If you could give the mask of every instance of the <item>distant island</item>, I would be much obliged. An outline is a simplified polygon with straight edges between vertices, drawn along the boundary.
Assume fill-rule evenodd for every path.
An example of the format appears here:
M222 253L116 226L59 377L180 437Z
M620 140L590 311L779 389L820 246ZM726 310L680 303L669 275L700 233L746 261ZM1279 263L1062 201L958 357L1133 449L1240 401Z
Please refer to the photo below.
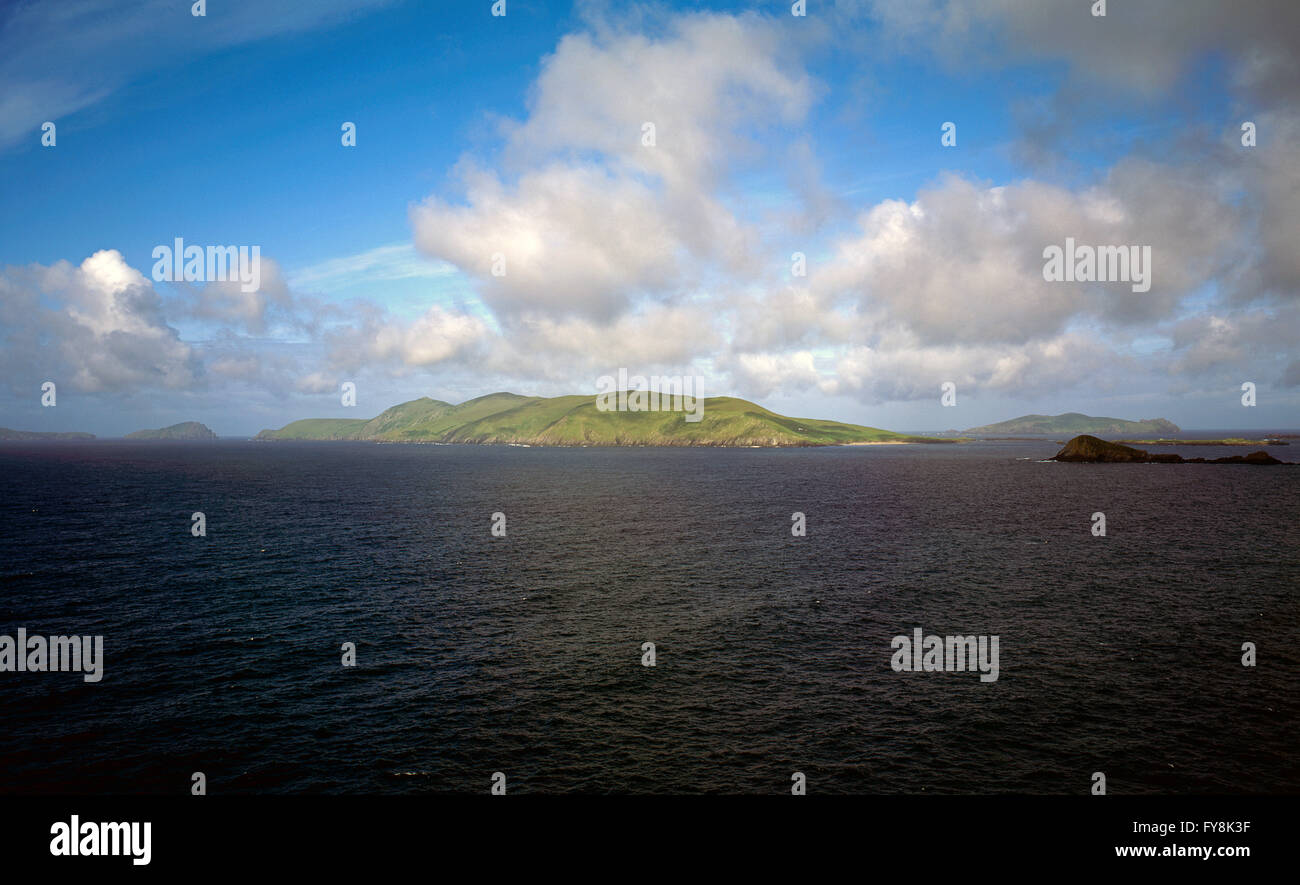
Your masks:
M1132 434L1156 435L1180 432L1180 428L1168 420L1159 418L1136 421L1105 417L1093 417L1078 413L1066 413L1056 416L1028 415L998 423L969 429L965 433L978 434L1025 433L1030 434Z
M597 408L595 395L574 395L544 398L504 392L491 394L455 405L425 397L397 405L370 419L306 419L293 422L278 430L262 430L257 440L356 440L397 442L501 444L537 446L711 446L756 447L908 443L950 443L954 440L906 435L870 427L825 420L792 418L780 415L751 402L731 397L704 398L701 421L687 422L682 411L603 411Z
M1080 435L1069 441L1062 450L1049 460L1064 462L1105 463L1200 463L1266 465L1282 465L1291 463L1281 461L1261 450L1244 456L1238 455L1214 459L1194 458L1186 459L1176 454L1152 454L1140 449L1102 440L1090 435Z
M152 429L142 430L127 434L125 438L133 440L214 440L218 438L214 432L202 423L190 421L181 423L158 429Z
M1129 445L1168 446L1285 446L1290 444L1284 439L1268 437L1261 439L1228 438L1216 439L1123 439L1113 441Z
M17 430L0 427L0 440L22 441L35 440L91 440L96 438L94 434L79 432L42 432Z

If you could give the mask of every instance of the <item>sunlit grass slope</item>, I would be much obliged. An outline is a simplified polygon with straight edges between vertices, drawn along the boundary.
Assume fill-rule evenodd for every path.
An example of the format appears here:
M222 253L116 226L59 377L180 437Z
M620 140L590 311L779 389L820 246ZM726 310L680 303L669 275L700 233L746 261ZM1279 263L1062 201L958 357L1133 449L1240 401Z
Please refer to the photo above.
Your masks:
M729 397L705 398L700 422L686 422L684 411L603 411L597 408L594 396L528 397L510 393L495 393L454 405L425 397L395 406L371 420L311 419L294 422L278 430L263 430L258 439L374 440L378 441L546 445L565 446L801 446L880 442L945 442L950 441L909 436L875 428L826 420L784 417L746 400Z

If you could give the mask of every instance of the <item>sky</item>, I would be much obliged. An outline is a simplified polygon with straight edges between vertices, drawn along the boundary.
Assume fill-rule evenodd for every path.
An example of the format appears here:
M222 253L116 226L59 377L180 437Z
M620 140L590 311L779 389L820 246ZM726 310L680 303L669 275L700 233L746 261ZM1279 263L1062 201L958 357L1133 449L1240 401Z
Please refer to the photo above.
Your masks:
M1282 430L1300 428L1300 6L1291 0L1110 0L1101 16L1094 0L856 0L756 3L525 2L416 0L210 0L199 17L181 0L0 2L0 426L115 435L194 419L225 436L246 436L305 417L367 417L420 395L455 402L501 390L541 396L595 392L600 375L697 375L706 395L739 395L779 412L902 430L962 429L1035 412L1169 419L1186 428ZM155 248L183 244L258 248L261 275L255 291L237 281L159 279ZM1149 248L1149 289L1122 280L1046 280L1046 249L1073 244ZM56 406L41 405L46 381L56 383ZM356 385L356 406L342 404L343 383Z

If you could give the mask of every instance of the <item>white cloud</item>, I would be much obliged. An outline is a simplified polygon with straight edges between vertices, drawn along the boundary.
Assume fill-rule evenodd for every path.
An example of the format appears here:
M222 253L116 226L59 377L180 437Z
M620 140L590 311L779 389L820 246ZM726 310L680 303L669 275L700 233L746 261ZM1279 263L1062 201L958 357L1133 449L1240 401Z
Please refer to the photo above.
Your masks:
M728 369L735 384L749 395L759 397L769 396L778 391L789 392L816 386L822 383L823 379L816 367L814 356L809 350L780 353L738 353L734 359L723 364Z
M114 391L141 389L186 389L195 383L200 369L192 350L164 320L161 300L148 279L128 265L117 250L100 250L75 267L64 260L51 266L7 267L0 276L1 329L4 335L3 368L15 389L34 389L45 379L85 392Z
M566 36L543 64L525 122L508 127L504 153L513 177L464 162L465 203L458 205L434 196L410 212L417 245L428 254L450 261L481 283L483 299L499 313L539 312L611 320L643 299L664 299L719 272L735 277L756 272L757 232L723 205L715 193L738 158L757 149L746 135L803 118L815 92L798 60L788 63L789 49L771 20L755 16L690 15L671 20L661 40L624 32ZM644 123L655 126L653 147L642 144ZM505 276L492 275L495 254L505 257Z
M1249 61L1234 57L1237 89L1273 101L1258 116L1262 145L1251 153L1219 143L1190 159L1123 159L1078 186L1031 179L992 183L952 174L909 196L862 207L854 226L830 228L839 206L819 180L815 145L800 128L820 90L777 20L748 15L682 15L647 35L605 28L566 37L542 63L524 119L504 126L499 169L465 157L456 169L461 195L435 195L409 209L414 245L391 244L301 268L286 281L270 260L258 293L214 283L166 301L117 252L98 252L79 266L9 268L0 278L6 364L40 366L89 390L174 388L201 384L205 372L227 381L324 394L355 373L466 378L475 387L575 390L620 366L644 373L705 372L713 389L757 398L808 391L872 402L937 399L940 382L955 381L964 395L986 391L1010 397L1155 384L1168 373L1215 384L1249 369L1263 379L1295 379L1293 301L1300 288L1296 200L1300 198L1299 123L1277 81L1290 62L1274 50L1291 37L1289 15ZM1011 40L1017 57L1064 57L1082 78L1130 80L1148 97L1170 87L1200 45L1243 48L1262 20L1230 24L1218 45L1205 22L1186 24L1185 44L1137 51L1145 38L1130 27L1150 14L1114 3L1110 22L1064 26L1083 4L1045 4L1037 10L997 0L873 4L889 35L961 53L982 41ZM1090 245L1150 245L1154 261L1152 290L1135 294L1128 283L1088 285L1044 282L1042 250L1068 238ZM482 300L472 309L441 303L407 319L371 299L340 305L306 299L299 291L334 292L364 283L462 277ZM791 191L755 208L733 190L742 171L784 159L796 165L764 180L786 179ZM215 339L200 346L182 342L167 320L194 320ZM789 278L790 231L809 255L807 279ZM249 339L287 329L306 340L295 350ZM1128 343L1143 336L1163 343L1140 354ZM641 145L644 122L655 123L655 147ZM505 276L492 275L494 253L503 255ZM27 94L0 89L0 106Z
M556 165L524 176L509 193L491 173L475 172L468 177L468 206L453 206L434 198L411 211L416 243L424 251L454 263L466 274L482 281L481 296L495 310L507 313L534 310L609 318L627 308L635 292L669 287L680 279L678 253L682 246L651 190L639 182L612 177L602 169ZM492 276L495 260L504 276Z
M1092 0L864 0L840 3L841 10L868 13L880 23L888 38L902 45L931 51L954 67L976 62L988 65L1018 63L1028 59L1065 59L1078 76L1151 97L1170 90L1198 58L1211 51L1222 51L1235 72L1237 86L1265 96L1281 91L1294 95L1294 85L1300 78L1300 63L1294 51L1300 44L1300 8L1291 0L1255 0L1237 5L1216 0L1144 0L1140 2L1110 2L1105 17L1092 16Z
M861 346L846 349L830 368L830 379L820 387L827 393L852 396L870 402L925 400L939 401L942 383L954 382L961 396L983 391L1002 392L1024 397L1073 389L1082 383L1094 390L1109 388L1117 389L1133 360L1112 352L1089 335L1065 334L1018 347L987 345L925 346L903 332L884 337L879 347Z
M353 371L389 366L400 371L416 368L427 369L457 358L469 358L491 333L481 318L468 313L451 311L441 306L433 306L413 322L394 320L385 316L369 316L359 326L349 326L331 330L326 336L329 346L329 358L332 365L341 369Z
M685 373L723 347L723 340L714 325L714 314L707 307L692 305L649 305L635 313L626 314L607 324L580 317L558 318L539 316L511 320L485 367L509 377L561 380L565 378L592 379L622 366L644 374L658 372Z
M847 294L856 299L863 315L877 315L880 322L905 325L927 343L977 343L1022 344L1061 333L1073 319L1094 318L1120 325L1164 317L1226 262L1237 216L1209 183L1193 184L1170 169L1137 163L1119 165L1103 185L1078 192L1029 180L995 188L952 175L921 192L913 202L886 200L860 216L860 234L839 241L831 263L810 273L810 287L824 299ZM1068 236L1078 244L1151 246L1152 283L1150 292L1134 293L1130 283L1063 283L1044 280L1044 248L1064 245Z

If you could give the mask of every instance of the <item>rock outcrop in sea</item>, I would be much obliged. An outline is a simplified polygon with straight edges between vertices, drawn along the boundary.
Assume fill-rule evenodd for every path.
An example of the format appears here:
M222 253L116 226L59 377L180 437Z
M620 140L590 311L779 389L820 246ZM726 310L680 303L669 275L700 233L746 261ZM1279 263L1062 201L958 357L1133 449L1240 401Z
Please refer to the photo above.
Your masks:
M1292 463L1280 461L1262 450L1244 456L1238 455L1214 459L1196 458L1185 458L1173 453L1152 454L1144 450L1106 441L1090 435L1080 435L1070 440L1051 460L1066 462L1101 463L1196 463L1274 465L1284 465Z

